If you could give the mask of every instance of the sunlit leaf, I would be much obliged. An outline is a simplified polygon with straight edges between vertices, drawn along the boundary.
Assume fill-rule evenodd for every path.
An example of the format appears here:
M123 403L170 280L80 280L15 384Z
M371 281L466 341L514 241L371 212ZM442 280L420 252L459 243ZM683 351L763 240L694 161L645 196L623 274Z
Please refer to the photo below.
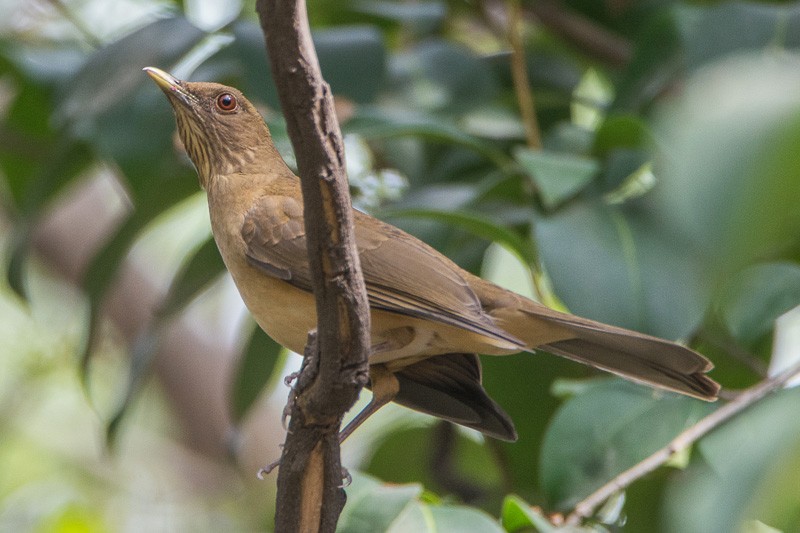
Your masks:
M548 533L556 530L556 527L552 525L542 513L540 509L531 506L521 498L515 495L509 495L504 499L501 514L501 520L503 527L507 532L512 533L527 531L531 530L541 533Z

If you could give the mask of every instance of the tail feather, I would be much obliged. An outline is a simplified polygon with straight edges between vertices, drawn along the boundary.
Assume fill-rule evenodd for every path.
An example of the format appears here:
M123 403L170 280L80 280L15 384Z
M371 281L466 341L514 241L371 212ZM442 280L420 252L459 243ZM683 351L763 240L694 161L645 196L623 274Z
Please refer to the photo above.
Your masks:
M481 384L481 370L479 358L474 354L463 354L457 353L430 357L408 366L395 373L401 387L394 401L407 407L480 431L485 434L505 441L515 441L517 437L513 422L500 406L489 397Z
M708 401L716 400L720 385L704 374L714 367L708 359L688 348L662 339L568 315L555 314L549 318L573 333L576 337L548 343L537 348L649 385L677 392Z

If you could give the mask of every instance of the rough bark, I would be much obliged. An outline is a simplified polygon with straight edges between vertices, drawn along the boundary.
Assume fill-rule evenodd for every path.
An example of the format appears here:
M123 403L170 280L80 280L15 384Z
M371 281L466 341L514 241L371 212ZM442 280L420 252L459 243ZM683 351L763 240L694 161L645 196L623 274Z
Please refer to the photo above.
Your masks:
M344 151L329 86L322 78L310 33L304 1L257 0L257 8L264 33L272 71L296 156L303 191L307 240L318 319L317 339L307 347L307 359L315 364L304 364L301 378L311 376L310 384L298 391L291 413L291 420L279 470L276 515L276 531L334 531L344 502L338 432L344 413L351 408L368 377L369 310L354 237L352 212L345 170Z

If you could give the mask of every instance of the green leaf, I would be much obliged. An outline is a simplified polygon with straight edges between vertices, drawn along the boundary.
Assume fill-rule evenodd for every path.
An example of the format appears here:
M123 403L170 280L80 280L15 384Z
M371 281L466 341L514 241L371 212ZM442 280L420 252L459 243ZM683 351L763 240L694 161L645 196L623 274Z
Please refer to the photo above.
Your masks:
M359 103L372 102L383 87L386 69L386 51L382 36L375 28L364 26L345 26L316 31L313 35L314 42L324 78L330 85L334 95L345 96Z
M278 372L281 368L286 356L286 350L267 335L261 328L256 326L253 330L248 343L240 358L231 388L231 408L233 420L237 423L241 421L268 383L275 381Z
M181 16L156 21L96 51L64 89L62 101L57 114L60 119L70 124L77 131L95 130L98 126L91 123L115 106L128 105L130 96L135 89L144 85L147 78L140 70L147 65L169 68L204 37L205 33L194 26Z
M158 314L162 319L166 318L183 309L198 293L204 289L225 270L225 266L220 255L214 239L209 237L195 252L192 256L181 268L171 283L168 293L161 305Z
M519 531L527 531L531 530L541 533L548 533L557 530L541 512L541 510L534 508L517 495L509 495L504 499L501 514L501 519L503 527L508 533L515 533Z
M548 500L561 509L569 508L616 475L632 466L665 445L687 427L712 410L709 404L668 393L654 391L638 385L610 379L600 381L594 386L566 402L553 419L544 440L540 461L540 482Z
M464 506L448 505L429 505L417 502L408 507L391 525L386 533L403 533L412 531L423 533L455 532L462 533L505 533L505 531L496 520L480 510Z
M598 172L599 166L596 160L572 155L533 150L525 147L518 147L514 152L515 158L535 183L540 194L541 200L546 207L551 209L573 196L585 187Z
M447 7L445 3L440 1L423 1L411 3L401 3L382 0L374 1L357 0L348 7L356 12L370 15L401 24L413 30L418 34L425 34L432 33L443 24L447 13Z
M556 294L572 312L578 315L672 339L681 338L692 332L701 321L709 299L709 287L703 283L703 259L664 232L655 217L640 205L609 206L597 201L574 202L550 216L538 218L535 229L539 254L552 282Z
M423 42L411 52L407 67L412 80L411 89L425 94L417 94L428 101L430 109L457 109L475 107L477 103L491 100L499 90L497 79L487 63L467 48L441 39L432 39Z
M744 344L752 344L773 330L775 321L779 316L800 304L800 266L792 263L766 263L745 269L730 280L721 305L724 320L732 336Z
M642 118L632 114L614 114L608 116L599 127L596 134L592 151L597 157L605 157L611 150L623 148L628 149L647 148L651 146L654 140L648 126Z
M741 530L742 522L757 519L785 531L796 531L798 523L797 470L800 459L800 419L797 415L800 405L800 387L780 391L750 407L700 441L697 448L705 461L697 461L681 476L673 478L664 498L664 527L667 531L722 533Z
M415 110L402 108L396 109L365 108L359 108L357 115L347 124L348 131L353 131L370 140L376 140L400 137L410 137L419 138L429 141L465 147L479 154L499 167L503 169L513 161L503 152L494 148L490 143L471 135L467 134L457 126L445 120Z
M533 264L536 258L536 254L530 241L524 238L514 231L491 221L482 215L463 211L450 212L433 209L401 209L397 210L384 210L381 215L388 218L397 217L406 217L425 218L439 221L459 227L473 234L502 244L515 252L526 264Z
M422 494L423 490L419 484L397 485L384 484L366 475L354 473L352 484L346 488L347 496L347 502L337 525L337 533L382 533L388 530L393 523L408 505Z
M745 2L732 2L706 6L678 6L676 19L682 36L688 66L693 69L739 51L752 50L767 50L775 47L794 49L800 47L800 38L795 31L790 31L800 25L800 14L793 6L775 5Z
M795 199L800 197L800 159L797 148L800 137L800 93L782 91L783 87L800 84L800 71L796 58L777 56L767 60L759 55L735 58L700 71L686 83L680 97L660 113L663 145L668 148L662 160L669 163L658 172L659 182L648 197L654 218L659 220L664 232L672 234L674 240L683 242L703 261L707 285L719 283L748 264L766 257L776 260L792 257L786 254L797 245L800 223Z

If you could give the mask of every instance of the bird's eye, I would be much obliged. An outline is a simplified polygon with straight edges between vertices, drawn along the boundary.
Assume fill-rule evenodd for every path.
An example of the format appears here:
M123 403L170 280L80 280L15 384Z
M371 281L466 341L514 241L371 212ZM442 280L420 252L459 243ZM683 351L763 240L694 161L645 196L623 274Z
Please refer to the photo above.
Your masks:
M238 105L236 97L229 93L222 93L217 97L216 102L217 107L222 111L227 111L225 112L233 111Z

